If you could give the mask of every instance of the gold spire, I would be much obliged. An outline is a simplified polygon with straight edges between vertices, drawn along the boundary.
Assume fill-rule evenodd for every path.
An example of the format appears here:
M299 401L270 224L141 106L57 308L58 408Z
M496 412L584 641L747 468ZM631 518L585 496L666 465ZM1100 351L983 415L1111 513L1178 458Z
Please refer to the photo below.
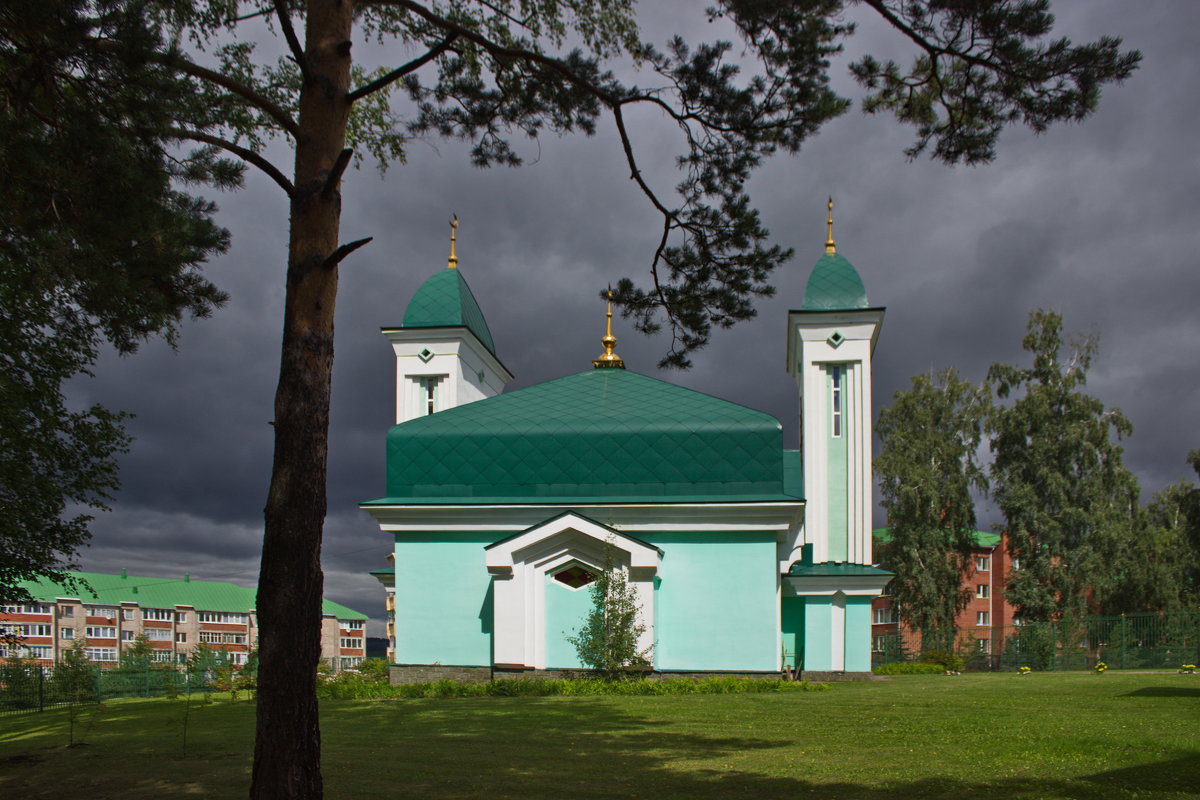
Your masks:
M827 222L827 240L825 244L825 250L827 254L836 254L836 245L833 238L832 229L833 225L832 216L833 201L830 195L827 204L828 211Z
M456 230L458 226L458 219L455 214L450 224L452 230L451 235L450 252L447 265L449 269L453 269L457 268L458 260L456 253Z
M612 333L612 317L611 302L613 294L610 284L607 293L608 301L606 315L606 333L601 341L606 351L592 362L595 368L625 368L623 360L614 351L616 340Z

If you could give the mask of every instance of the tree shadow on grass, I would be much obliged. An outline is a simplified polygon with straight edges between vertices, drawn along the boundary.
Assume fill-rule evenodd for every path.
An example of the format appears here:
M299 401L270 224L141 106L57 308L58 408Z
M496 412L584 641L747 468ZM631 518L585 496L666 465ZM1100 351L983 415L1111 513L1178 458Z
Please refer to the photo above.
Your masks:
M1179 697L1200 698L1200 688L1194 687L1180 687L1159 686L1155 687L1145 687L1124 694L1119 696L1126 697Z
M391 796L444 800L464 798L689 798L853 798L857 800L1000 798L1004 800L1189 797L1200 782L1200 753L1190 752L1171 760L1071 778L1032 778L990 779L983 764L978 782L935 777L876 783L805 779L805 766L814 757L801 732L793 742L754 736L749 715L746 736L705 735L702 715L712 710L698 707L695 723L662 722L592 698L558 702L542 698L495 699L359 704L334 711L356 716L337 739L326 739L325 759L326 797L337 800L387 788ZM855 774L862 774L867 753L847 752ZM731 729L724 719L721 730Z

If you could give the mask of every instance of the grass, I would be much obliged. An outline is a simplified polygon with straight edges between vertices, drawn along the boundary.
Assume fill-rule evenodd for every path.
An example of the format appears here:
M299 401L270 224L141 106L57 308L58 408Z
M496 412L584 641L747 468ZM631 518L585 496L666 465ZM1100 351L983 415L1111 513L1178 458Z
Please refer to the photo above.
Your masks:
M1159 800L1196 798L1200 780L1200 679L1191 675L1104 673L901 676L885 681L834 685L831 691L753 694L322 701L326 797L515 798L854 798L858 800L997 798L1008 800L1121 798ZM84 745L68 748L65 710L0 719L0 796L34 798L244 797L247 791L253 726L253 704L223 700L190 710L187 753L182 750L183 702L161 699L111 702L76 727Z

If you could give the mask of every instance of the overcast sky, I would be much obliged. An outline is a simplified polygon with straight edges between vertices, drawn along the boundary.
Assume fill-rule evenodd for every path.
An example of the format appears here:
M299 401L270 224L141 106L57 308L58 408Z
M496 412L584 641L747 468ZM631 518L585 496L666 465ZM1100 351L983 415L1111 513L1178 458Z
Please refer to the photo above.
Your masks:
M1186 452L1199 446L1200 276L1200 150L1197 146L1200 4L1179 2L1059 1L1057 33L1082 42L1110 33L1144 54L1144 64L1125 85L1106 87L1098 113L1081 124L1059 126L1038 137L1020 128L1007 131L992 165L967 168L904 159L913 134L887 117L868 117L856 108L824 128L796 157L775 157L749 187L774 241L797 252L776 277L777 297L759 304L758 318L718 334L688 373L661 373L655 367L668 342L640 337L617 317L618 352L630 368L766 411L783 421L785 446L796 447L797 390L785 371L786 311L800 306L810 268L823 252L826 195L834 195L837 247L860 271L872 304L888 308L874 360L876 410L918 373L951 365L978 381L992 362L1025 363L1020 341L1030 309L1061 310L1067 330L1098 334L1101 349L1089 379L1089 392L1129 415L1136 430L1124 444L1126 463L1140 478L1144 497L1187 475ZM595 138L545 139L524 149L531 163L519 169L474 170L460 144L413 141L408 162L380 175L368 165L345 180L342 240L376 237L341 267L324 558L327 596L374 617L371 635L382 635L383 591L367 571L382 567L391 541L356 504L384 494L384 434L392 421L394 358L378 328L400 323L406 303L423 280L446 265L449 216L457 213L459 263L490 324L499 356L516 377L509 390L583 370L600 351L604 307L596 292L621 276L644 277L661 223L630 181L608 119ZM278 366L286 249L287 206L273 182L252 172L242 192L215 197L234 246L206 271L233 299L211 319L185 325L177 353L154 341L130 358L104 357L95 377L72 386L73 399L132 412L133 450L121 459L123 485L112 511L95 520L93 544L81 554L84 569L255 583L272 446L272 402ZM657 188L670 191L677 141L661 119L646 114L635 120L639 155ZM642 30L660 44L666 31L711 35L700 5L655 5ZM864 24L847 45L848 54L906 52L901 41L860 11ZM843 58L833 68L836 89L857 98ZM1000 522L993 510L982 505L981 528Z

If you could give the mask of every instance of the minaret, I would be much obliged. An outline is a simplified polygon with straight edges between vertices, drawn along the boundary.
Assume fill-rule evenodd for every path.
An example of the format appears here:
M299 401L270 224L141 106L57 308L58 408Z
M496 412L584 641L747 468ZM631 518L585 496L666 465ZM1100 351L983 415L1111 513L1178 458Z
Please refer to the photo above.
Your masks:
M864 285L852 264L839 253L833 236L832 197L827 202L827 235L824 254L816 263L808 281L802 308L789 312L788 369L797 382L800 394L802 459L806 498L804 543L812 545L812 561L872 564L872 452L871 359L885 310L869 305Z
M397 359L396 388L396 423L404 422L498 394L513 377L498 359L492 337L483 314L460 269L456 249L459 220L455 215L450 223L450 245L447 267L428 278L416 292L406 308L401 327L385 327L382 331L392 345Z

